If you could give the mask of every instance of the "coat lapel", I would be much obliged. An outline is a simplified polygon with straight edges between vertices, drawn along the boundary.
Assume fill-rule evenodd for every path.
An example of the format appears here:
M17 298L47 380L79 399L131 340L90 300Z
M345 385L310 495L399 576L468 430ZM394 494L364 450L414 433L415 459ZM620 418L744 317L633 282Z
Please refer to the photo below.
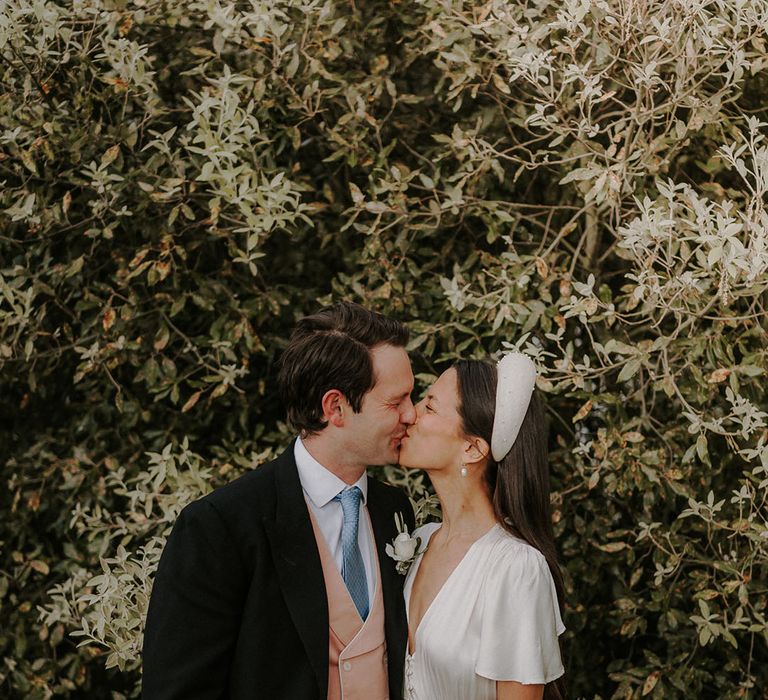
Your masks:
M272 550L279 583L292 619L317 678L321 697L327 696L328 678L328 650L329 618L325 585L319 553L293 454L293 444L278 458L275 472L276 494L275 520L264 523Z
M403 578L396 572L394 560L386 555L385 547L397 534L394 518L394 514L383 499L378 482L369 478L368 483L369 492L367 505L375 538L375 542L380 568L384 593L398 589L402 593L402 584L398 579Z

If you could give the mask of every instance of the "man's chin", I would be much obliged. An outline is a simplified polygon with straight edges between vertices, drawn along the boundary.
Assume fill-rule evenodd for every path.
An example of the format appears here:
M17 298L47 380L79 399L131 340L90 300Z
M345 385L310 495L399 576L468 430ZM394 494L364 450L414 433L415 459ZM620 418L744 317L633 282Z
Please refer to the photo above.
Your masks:
M365 464L368 466L399 465L400 456L399 452L399 448L390 445L386 452L382 451L374 458L369 457Z

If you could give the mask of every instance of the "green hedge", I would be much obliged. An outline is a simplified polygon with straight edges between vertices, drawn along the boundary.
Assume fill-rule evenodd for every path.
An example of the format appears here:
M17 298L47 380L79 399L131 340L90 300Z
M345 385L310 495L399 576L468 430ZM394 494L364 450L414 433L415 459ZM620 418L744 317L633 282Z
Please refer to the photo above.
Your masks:
M571 695L592 698L758 698L768 685L767 560L768 438L765 391L768 258L765 0L593 1L388 2L169 0L12 1L0 7L0 453L4 486L0 498L0 695L15 698L114 698L135 696L144 611L163 538L184 504L273 456L291 438L276 396L274 363L296 318L333 299L352 299L408 321L418 392L453 359L518 347L536 357L551 419L553 516L568 589L565 645ZM423 477L389 467L383 473L419 500L427 496Z

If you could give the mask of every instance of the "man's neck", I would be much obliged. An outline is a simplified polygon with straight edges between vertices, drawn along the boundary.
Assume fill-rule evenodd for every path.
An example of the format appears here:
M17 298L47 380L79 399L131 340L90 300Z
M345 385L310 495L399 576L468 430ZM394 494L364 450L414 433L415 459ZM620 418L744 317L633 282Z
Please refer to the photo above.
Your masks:
M302 443L311 456L325 468L347 484L351 485L356 483L362 477L366 470L366 466L349 461L349 452L321 434L301 438Z

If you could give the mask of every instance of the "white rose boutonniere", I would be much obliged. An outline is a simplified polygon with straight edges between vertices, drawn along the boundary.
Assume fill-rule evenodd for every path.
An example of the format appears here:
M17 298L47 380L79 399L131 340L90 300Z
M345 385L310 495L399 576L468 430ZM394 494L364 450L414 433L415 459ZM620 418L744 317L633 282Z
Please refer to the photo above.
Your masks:
M402 513L396 513L395 520L398 534L393 540L391 544L387 544L385 548L386 554L397 562L396 569L401 575L405 575L413 562L418 555L423 554L426 549L419 551L421 544L421 538L412 536L408 531Z

